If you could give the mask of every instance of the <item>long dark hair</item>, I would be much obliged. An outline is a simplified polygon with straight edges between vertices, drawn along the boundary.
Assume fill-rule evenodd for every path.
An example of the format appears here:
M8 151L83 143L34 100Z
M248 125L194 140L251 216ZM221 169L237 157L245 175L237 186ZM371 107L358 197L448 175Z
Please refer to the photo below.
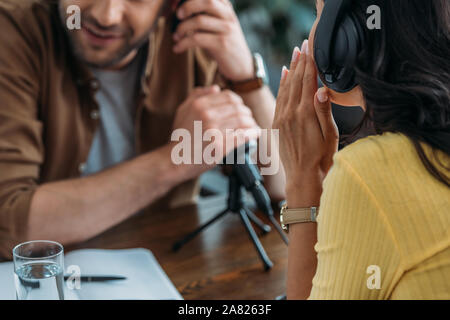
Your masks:
M381 29L370 30L365 26L366 46L358 59L356 81L361 87L366 103L366 114L359 128L368 125L378 134L386 132L402 133L411 140L422 162L431 175L450 188L450 168L438 156L438 149L450 157L450 0L354 0L352 6L352 12L364 27L369 17L366 13L367 8L374 4L380 7L382 24ZM432 155L425 152L424 143L432 147Z

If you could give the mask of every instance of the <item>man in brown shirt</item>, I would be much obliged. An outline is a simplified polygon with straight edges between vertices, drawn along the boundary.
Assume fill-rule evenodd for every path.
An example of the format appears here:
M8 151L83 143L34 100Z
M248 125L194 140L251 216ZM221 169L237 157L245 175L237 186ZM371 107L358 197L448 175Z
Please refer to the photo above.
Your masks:
M242 83L254 77L252 57L229 0L189 0L176 12L181 22L175 34L170 31L174 15L170 10L176 1L166 0L0 0L0 256L10 257L12 247L19 242L32 239L49 239L68 244L85 240L111 227L150 205L180 203L180 196L191 196L195 178L212 167L205 165L175 165L171 160L171 134L174 129L184 128L192 132L195 119L203 121L203 128L229 129L270 128L275 107L274 98L266 86L238 95L211 85L215 83ZM93 75L92 69L115 71L125 69L139 54L145 58L133 113L134 120L135 157L94 174L83 176L95 134L101 121L96 94L103 86ZM69 30L66 25L67 7L77 5L81 10L81 30ZM282 173L268 178L269 191L280 196L283 188ZM215 141L216 146L227 152L232 150L222 141Z

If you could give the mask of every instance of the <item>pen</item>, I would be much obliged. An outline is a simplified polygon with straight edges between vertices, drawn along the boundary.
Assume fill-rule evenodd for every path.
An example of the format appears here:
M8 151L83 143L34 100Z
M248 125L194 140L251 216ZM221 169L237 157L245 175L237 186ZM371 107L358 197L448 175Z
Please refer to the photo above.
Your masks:
M83 282L104 282L109 281L126 280L127 278L123 276L97 276L91 275L93 276L80 276L80 281ZM35 280L27 280L20 278L20 282L26 287L27 287L31 289L36 289L40 288L40 286L39 281ZM77 276L71 275L65 275L64 277L64 281L66 281L71 278L75 280Z
M81 283L82 282L100 282L109 281L126 280L127 278L123 276L97 276L91 275L93 276L80 276ZM72 277L72 279L77 279L76 276L72 275L65 275L64 278L65 282L66 281Z

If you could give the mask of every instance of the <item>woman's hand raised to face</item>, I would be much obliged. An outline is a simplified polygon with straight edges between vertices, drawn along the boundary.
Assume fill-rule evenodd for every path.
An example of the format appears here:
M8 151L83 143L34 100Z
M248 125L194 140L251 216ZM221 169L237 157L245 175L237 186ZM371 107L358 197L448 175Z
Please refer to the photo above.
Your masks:
M288 206L292 208L303 207L319 206L322 189L322 183L332 164L332 159L338 147L339 135L338 130L332 115L331 106L326 87L318 90L317 77L317 70L313 59L308 50L308 42L304 41L301 52L298 48L294 49L290 70L283 68L278 97L273 127L280 130L280 156L286 172L286 193Z

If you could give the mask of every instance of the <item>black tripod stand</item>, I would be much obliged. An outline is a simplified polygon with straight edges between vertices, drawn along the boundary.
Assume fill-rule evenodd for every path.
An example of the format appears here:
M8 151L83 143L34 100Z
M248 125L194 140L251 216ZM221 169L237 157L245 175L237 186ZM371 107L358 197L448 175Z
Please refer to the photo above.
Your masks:
M250 221L253 221L263 232L265 234L271 231L271 227L269 225L265 224L248 208L246 206L243 199L243 186L233 170L229 175L229 188L228 207L209 221L174 244L173 249L174 251L178 251L184 245L194 238L205 229L224 216L228 213L234 213L239 215L245 228L247 231L263 263L265 271L267 271L272 268L273 264L267 255Z

